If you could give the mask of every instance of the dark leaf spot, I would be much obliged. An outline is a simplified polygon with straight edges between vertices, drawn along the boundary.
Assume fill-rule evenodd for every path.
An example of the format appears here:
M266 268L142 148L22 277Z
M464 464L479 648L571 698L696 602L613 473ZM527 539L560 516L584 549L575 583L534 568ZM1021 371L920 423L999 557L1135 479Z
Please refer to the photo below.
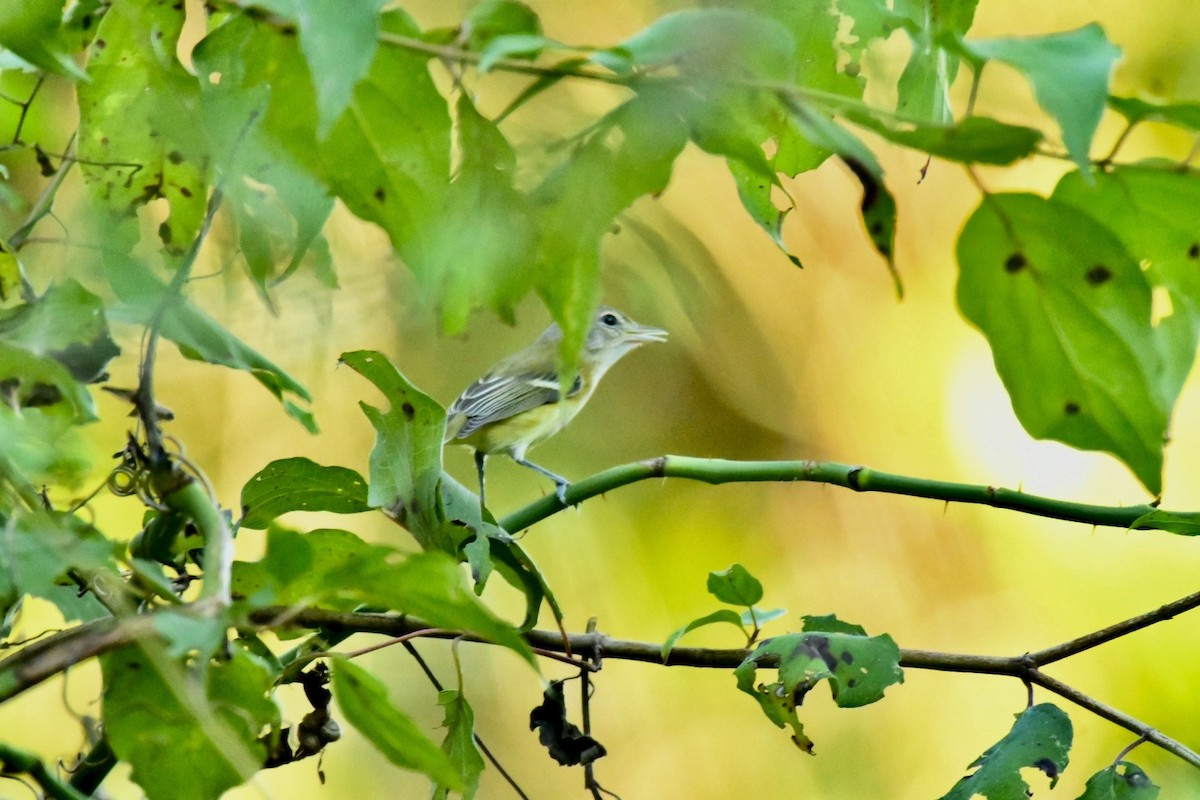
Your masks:
M386 195L384 190L382 187L378 187L374 190L373 195L377 201L382 203L385 199Z
M1043 758L1034 762L1033 766L1037 768L1047 775L1049 778L1053 779L1058 776L1058 767L1053 761L1047 758Z
M182 154L175 150L171 150L167 155L168 161L172 164L177 165L183 162L184 158Z
M1080 412L1081 408L1079 404L1073 401L1069 401L1065 403L1063 410L1065 414L1069 416L1077 415Z
M1006 272L1013 273L1019 272L1027 265L1027 261L1023 254L1019 253L1014 253L1007 258L1004 264L1004 268Z
M1113 272L1106 266L1102 264L1098 264L1091 267L1085 275L1087 282L1093 286L1099 286L1113 278Z
M847 650L842 652L840 659L845 664L849 665L854 663L854 657L850 651Z
M179 189L181 195L186 198L191 198L193 195L192 191L186 186L180 186Z
M1200 258L1200 243L1193 243L1189 248L1187 252L1188 257L1192 259Z
M402 404L401 409L406 419L412 421L415 416L415 408L410 402L406 402Z
M102 39L96 39L94 43L94 47L98 50L103 50L107 45L106 41Z
M158 231L160 239L162 240L164 244L169 244L172 240L172 231L169 223L164 221L159 227Z

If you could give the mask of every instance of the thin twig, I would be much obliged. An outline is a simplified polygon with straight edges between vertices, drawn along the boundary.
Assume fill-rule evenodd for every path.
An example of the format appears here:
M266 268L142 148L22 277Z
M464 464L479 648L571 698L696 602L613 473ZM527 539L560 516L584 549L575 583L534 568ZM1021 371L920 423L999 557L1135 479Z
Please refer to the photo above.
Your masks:
M530 800L526 794L515 780L504 768L484 742L477 732L473 730L472 733L474 741L484 755L522 800ZM406 640L401 643L417 663L438 693L444 691L444 687L425 660L410 641Z
M166 314L181 296L202 245L206 239L217 211L222 201L221 189L214 189L210 197L202 224L188 251L177 268L171 281L164 291L147 325L147 338L139 370L139 384L134 396L134 403L144 427L152 467L160 465L166 458L153 391L153 372L155 364L157 344L160 337L160 329Z
M506 72L539 76L585 79L623 86L631 79L610 73L590 70L540 65L524 60L501 58L490 62L490 68ZM440 45L401 35L383 32L379 34L378 40L382 43L407 50L437 57L445 61L478 64L482 57L479 53L448 45Z

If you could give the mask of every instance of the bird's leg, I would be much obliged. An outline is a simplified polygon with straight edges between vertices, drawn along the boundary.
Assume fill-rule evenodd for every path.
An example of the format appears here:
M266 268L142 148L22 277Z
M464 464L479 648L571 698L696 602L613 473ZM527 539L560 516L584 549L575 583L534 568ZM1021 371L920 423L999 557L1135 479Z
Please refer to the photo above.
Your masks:
M532 469L549 478L555 483L556 487L555 494L564 507L568 505L566 497L566 491L570 484L569 480L525 459L513 456L513 460L517 463L528 468Z
M485 463L487 454L480 450L475 450L475 461L479 484L479 494L481 513L485 507Z

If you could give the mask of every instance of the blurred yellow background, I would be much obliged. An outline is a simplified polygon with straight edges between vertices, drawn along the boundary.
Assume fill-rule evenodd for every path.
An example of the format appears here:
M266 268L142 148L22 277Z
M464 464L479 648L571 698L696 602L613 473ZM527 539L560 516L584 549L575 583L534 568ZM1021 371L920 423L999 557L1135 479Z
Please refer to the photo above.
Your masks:
M794 269L742 210L723 164L691 147L680 160L666 194L637 204L604 247L606 301L672 334L669 343L642 348L616 367L574 424L531 455L539 463L576 480L615 464L670 453L731 459L833 459L921 477L1006 486L1070 500L1133 505L1151 498L1113 458L1030 440L1015 420L984 341L955 311L953 242L979 197L961 168L936 162L918 184L923 157L874 142L900 208L897 260L907 291L902 303L860 228L854 180L832 162L790 185L799 206L785 224L785 238L807 267ZM1162 533L1089 528L995 510L801 484L707 486L683 481L649 481L613 492L535 526L523 540L557 592L575 631L597 616L600 630L614 637L653 641L718 606L704 589L706 574L740 561L767 587L763 606L789 610L767 633L799 629L799 615L833 613L913 648L1009 656L1048 646L1147 610L1195 590L1200 558L1195 541ZM909 671L878 705L840 711L819 687L800 711L818 756L802 755L724 672L609 662L596 679L592 732L609 750L595 766L600 783L625 798L935 798L946 792L979 754L1006 733L1026 699L1016 679ZM515 330L479 313L463 337L445 338L381 233L339 211L327 230L342 289L329 297L304 276L280 287L280 317L271 319L241 279L196 281L197 300L312 389L322 434L310 438L247 376L185 361L169 346L161 354L159 398L178 415L169 430L214 482L222 503L236 508L241 485L270 460L297 455L365 470L374 435L356 402L379 400L367 382L335 362L345 349L382 349L416 383L446 405L490 363L530 341L549 321L536 300L523 304ZM1195 100L1200 92L1200 33L1185 0L1148 4L982 0L973 37L1064 31L1097 20L1124 52L1114 91ZM1168 622L1049 668L1048 672L1195 747L1200 666L1194 657L1200 617ZM581 771L553 764L528 728L528 711L540 702L540 678L497 647L460 647L479 734L532 798L584 797ZM324 787L314 759L265 773L229 797L424 797L425 779L394 768L346 725L346 736L323 757ZM93 717L98 671L89 665L27 694L0 711L5 739L57 759L75 752L74 725L64 704ZM673 6L638 0L602 3L534 2L549 36L572 42L615 44ZM618 98L611 88L562 84L512 117L509 134L531 152L548 131L570 131ZM1168 454L1164 508L1200 509L1200 399L1193 381L1181 397ZM1035 697L1065 707L1075 724L1075 747L1055 796L1077 797L1087 779L1135 737L1040 690ZM437 738L436 694L407 655L397 647L361 659L390 684L394 700ZM978 111L1047 128L1026 85L997 65L985 73ZM489 466L489 499L498 516L551 491L549 482L498 457ZM1130 756L1175 798L1200 785L1194 770L1148 744ZM1064 166L1040 158L1009 170L981 170L986 186L1049 191ZM412 549L406 533L377 516L288 518L295 526L333 525ZM90 430L98 482L124 437L117 400L99 395L108 424ZM1182 156L1190 146L1149 128L1131 139L1122 156ZM110 533L136 528L139 511L130 503L106 497L97 503L97 525ZM470 3L406 3L423 26L455 23ZM908 53L902 33L870 52L869 67L894 77ZM32 274L72 256L66 246L27 249ZM517 84L500 76L480 87L483 108L498 108ZM196 274L237 271L228 247L212 247ZM474 476L469 450L449 448L446 469L469 486ZM715 628L693 634L683 643L738 646L737 632ZM515 620L520 602L496 580L484 597ZM447 683L453 674L447 644L419 644ZM240 558L258 558L263 535L245 530L238 540ZM515 796L489 767L480 797ZM105 786L113 798L140 796L120 771ZM133 386L132 338L112 382ZM1095 145L1103 153L1119 128L1107 118ZM297 723L306 704L289 691L285 715ZM0 781L0 797L24 797L27 790ZM560 665L545 663L546 676L566 676ZM1048 782L1029 775L1039 797Z

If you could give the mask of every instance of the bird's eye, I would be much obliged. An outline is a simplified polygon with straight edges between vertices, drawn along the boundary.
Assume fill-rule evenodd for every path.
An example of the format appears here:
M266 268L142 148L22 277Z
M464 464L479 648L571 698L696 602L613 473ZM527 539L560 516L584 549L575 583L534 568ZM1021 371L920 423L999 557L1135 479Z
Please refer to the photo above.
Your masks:
M600 318L600 322L605 325L611 327L616 327L619 321L616 315L612 313L605 313Z

